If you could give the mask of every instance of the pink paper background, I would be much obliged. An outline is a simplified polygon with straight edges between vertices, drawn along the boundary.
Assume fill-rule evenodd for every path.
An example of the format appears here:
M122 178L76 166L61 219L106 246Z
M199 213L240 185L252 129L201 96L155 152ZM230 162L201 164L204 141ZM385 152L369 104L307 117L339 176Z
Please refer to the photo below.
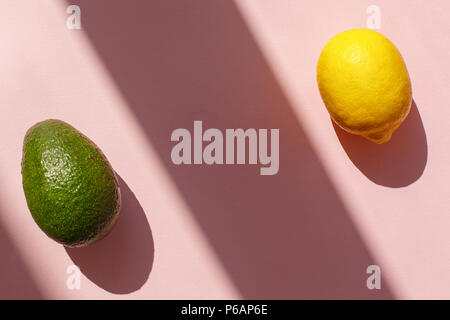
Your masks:
M232 0L70 1L81 6L82 30L67 30L67 1L15 1L0 1L0 107L2 118L0 141L0 298L83 299L105 298L164 299L313 298L409 299L450 298L450 212L449 187L450 173L449 42L449 1L364 1ZM20 162L23 137L27 129L37 121L54 117L71 123L100 146L121 178L124 206L121 219L111 235L99 243L84 249L67 249L44 236L29 214L21 185ZM334 128L320 98L315 80L315 65L323 45L337 32L366 25L368 5L381 7L381 31L397 45L405 60L412 80L414 104L410 115L388 144L378 146ZM258 166L175 166L170 159L170 133L178 127L192 130L193 120L203 120L204 128L280 128L280 172L273 176L260 176ZM366 289L366 267L374 263L382 267L382 290ZM68 290L66 268L75 263L82 269L81 290Z

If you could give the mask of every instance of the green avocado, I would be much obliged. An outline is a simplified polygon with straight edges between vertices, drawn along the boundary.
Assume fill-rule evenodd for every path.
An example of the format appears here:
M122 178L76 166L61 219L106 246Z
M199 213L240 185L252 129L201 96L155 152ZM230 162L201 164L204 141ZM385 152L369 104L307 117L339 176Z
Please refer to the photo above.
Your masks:
M102 151L87 137L70 125L62 121L51 119L34 124L26 133L23 146L22 169L22 180L24 191L28 206L33 218L40 228L51 238L58 242L70 247L83 247L102 239L112 230L119 216L121 202L119 185L114 171Z

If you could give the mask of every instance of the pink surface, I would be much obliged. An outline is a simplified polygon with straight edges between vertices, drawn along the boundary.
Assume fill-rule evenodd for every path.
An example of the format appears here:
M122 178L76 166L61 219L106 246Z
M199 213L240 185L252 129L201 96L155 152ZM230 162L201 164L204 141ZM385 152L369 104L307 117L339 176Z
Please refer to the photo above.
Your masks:
M296 1L292 0L192 1L71 1L82 9L82 30L66 30L66 1L36 2L22 1L0 2L0 81L3 122L0 128L0 298L135 298L139 299L184 298L450 298L448 286L450 261L449 143L450 109L446 107L450 69L448 61L449 43L448 1ZM35 224L28 211L21 184L20 166L22 139L29 126L45 118L59 118L72 124L100 145L120 177L124 204L123 214L112 234L92 247L69 250L47 238ZM412 112L387 145L376 146L334 127L321 101L315 80L315 65L322 46L337 32L366 25L366 8L373 3L381 8L381 32L391 39L403 54L412 80L414 101ZM201 120L207 128L280 128L280 172L273 176L260 176L257 166L175 166L170 160L170 133L179 127L192 130L193 120ZM382 291L366 289L366 268L375 263L382 269ZM68 290L66 268L75 263L82 271L81 290Z

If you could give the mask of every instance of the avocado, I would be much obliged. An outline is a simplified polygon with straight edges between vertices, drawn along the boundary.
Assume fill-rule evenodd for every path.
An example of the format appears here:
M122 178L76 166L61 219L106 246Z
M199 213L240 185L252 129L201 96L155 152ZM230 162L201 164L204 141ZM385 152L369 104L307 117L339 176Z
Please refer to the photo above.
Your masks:
M119 184L114 171L102 151L88 138L69 124L59 120L49 119L36 124L29 129L24 137L22 164L22 182L27 204L33 218L37 224L49 237L66 246L73 247L82 247L93 243L105 237L113 228L119 216L121 202Z

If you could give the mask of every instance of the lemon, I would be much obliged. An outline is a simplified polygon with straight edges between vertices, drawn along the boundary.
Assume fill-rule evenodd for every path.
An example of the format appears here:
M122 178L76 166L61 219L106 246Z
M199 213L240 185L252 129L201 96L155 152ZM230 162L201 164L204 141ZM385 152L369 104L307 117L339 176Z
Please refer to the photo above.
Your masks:
M412 97L411 83L405 63L400 53L390 40L376 31L365 29L354 29L337 34L324 47L319 58L317 66L317 81L322 99L334 121L342 128L348 132L362 136L378 144L389 141L393 132L397 129L407 116L411 107Z

